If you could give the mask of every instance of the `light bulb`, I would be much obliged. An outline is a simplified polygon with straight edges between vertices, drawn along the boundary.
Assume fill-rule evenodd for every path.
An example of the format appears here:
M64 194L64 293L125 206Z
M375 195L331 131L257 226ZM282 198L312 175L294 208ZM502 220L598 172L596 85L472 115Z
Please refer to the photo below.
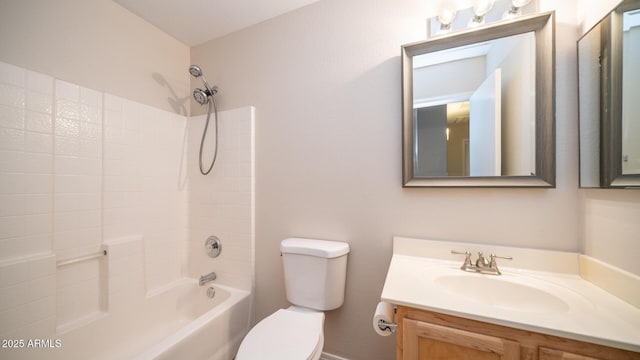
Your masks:
M505 13L503 17L504 19L508 19L513 18L517 16L520 16L522 12L521 9L525 6L531 2L531 0L512 0L512 7Z
M475 0L474 3L473 10L475 15L479 17L483 17L484 16L492 9L494 4L494 0Z
M512 3L514 7L520 8L525 6L532 1L530 0L512 0Z
M438 20L441 24L440 33L445 33L451 31L451 24L455 18L456 14L456 9L452 5L448 4L441 7L437 17Z
M452 8L444 8L440 13L438 16L438 20L444 25L450 25L453 21L456 15L456 10Z
M484 16L492 9L494 4L494 0L475 0L473 4L473 9L474 15L469 24L470 27L476 26L484 23Z

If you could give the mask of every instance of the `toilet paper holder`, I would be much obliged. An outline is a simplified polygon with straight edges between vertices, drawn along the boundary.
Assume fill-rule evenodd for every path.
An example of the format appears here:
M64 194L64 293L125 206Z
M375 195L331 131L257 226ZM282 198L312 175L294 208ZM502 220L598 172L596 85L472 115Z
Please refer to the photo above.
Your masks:
M390 323L384 320L385 319L380 319L377 324L378 328L382 331L390 331L391 333L395 333L398 325L395 323Z

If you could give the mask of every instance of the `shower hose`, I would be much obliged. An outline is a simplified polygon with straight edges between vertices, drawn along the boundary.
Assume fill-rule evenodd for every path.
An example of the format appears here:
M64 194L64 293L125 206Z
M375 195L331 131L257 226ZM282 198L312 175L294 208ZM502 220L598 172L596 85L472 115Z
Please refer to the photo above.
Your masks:
M199 165L200 171L202 175L208 175L211 171L216 161L218 149L218 116L217 109L213 95L210 95L208 103L208 112L199 150ZM203 165L203 149L206 136L210 120L211 115L212 105L214 110L215 132L215 146L213 158L211 164L205 172Z

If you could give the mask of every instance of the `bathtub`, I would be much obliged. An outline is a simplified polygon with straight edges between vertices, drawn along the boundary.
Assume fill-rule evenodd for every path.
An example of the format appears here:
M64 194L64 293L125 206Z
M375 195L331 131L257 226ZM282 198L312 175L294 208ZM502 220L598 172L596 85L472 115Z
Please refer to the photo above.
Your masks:
M27 353L17 354L17 358L78 359L134 359L138 360L161 359L192 359L229 360L233 358L243 338L250 329L251 299L250 292L216 284L211 285L216 293L213 299L207 296L208 286L198 286L197 281L190 279L184 279L148 297L138 303L99 314L85 324L57 336L63 346L53 349L33 349Z
M205 294L209 286L202 287L192 286L188 293L188 296L178 300L178 307L187 323L174 333L155 344L143 353L135 357L136 360L167 359L192 359L231 360L235 355L242 340L250 328L251 301L249 292L218 285L213 287L215 291L215 297L211 299ZM213 305L208 304L213 299Z

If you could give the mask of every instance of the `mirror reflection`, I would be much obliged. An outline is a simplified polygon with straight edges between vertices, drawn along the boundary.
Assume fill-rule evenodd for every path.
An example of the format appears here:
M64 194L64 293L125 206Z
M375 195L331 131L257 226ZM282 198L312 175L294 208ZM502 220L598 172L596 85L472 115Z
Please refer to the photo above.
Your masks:
M469 121L470 113L469 108L470 102L468 101L454 102L422 107L414 109L414 117L416 121L416 176L469 176L470 172L469 145Z
M535 174L535 36L533 32L516 35L416 56L413 60L413 104L415 124L415 176L527 176Z
M625 188L640 188L640 120L637 116L640 112L640 0L625 0L583 36L578 42L580 142L580 187Z
M436 36L428 40L402 46L403 160L403 187L555 187L555 139L554 12L524 16L454 33Z
M601 73L601 64L608 63L608 55L603 49L601 41L603 34L603 24L598 24L578 42L579 111L580 157L580 187L600 187L601 166L600 162L601 148L601 104L600 97L602 84Z
M622 37L622 122L622 175L640 174L640 120L638 117L640 110L640 9L623 12Z

